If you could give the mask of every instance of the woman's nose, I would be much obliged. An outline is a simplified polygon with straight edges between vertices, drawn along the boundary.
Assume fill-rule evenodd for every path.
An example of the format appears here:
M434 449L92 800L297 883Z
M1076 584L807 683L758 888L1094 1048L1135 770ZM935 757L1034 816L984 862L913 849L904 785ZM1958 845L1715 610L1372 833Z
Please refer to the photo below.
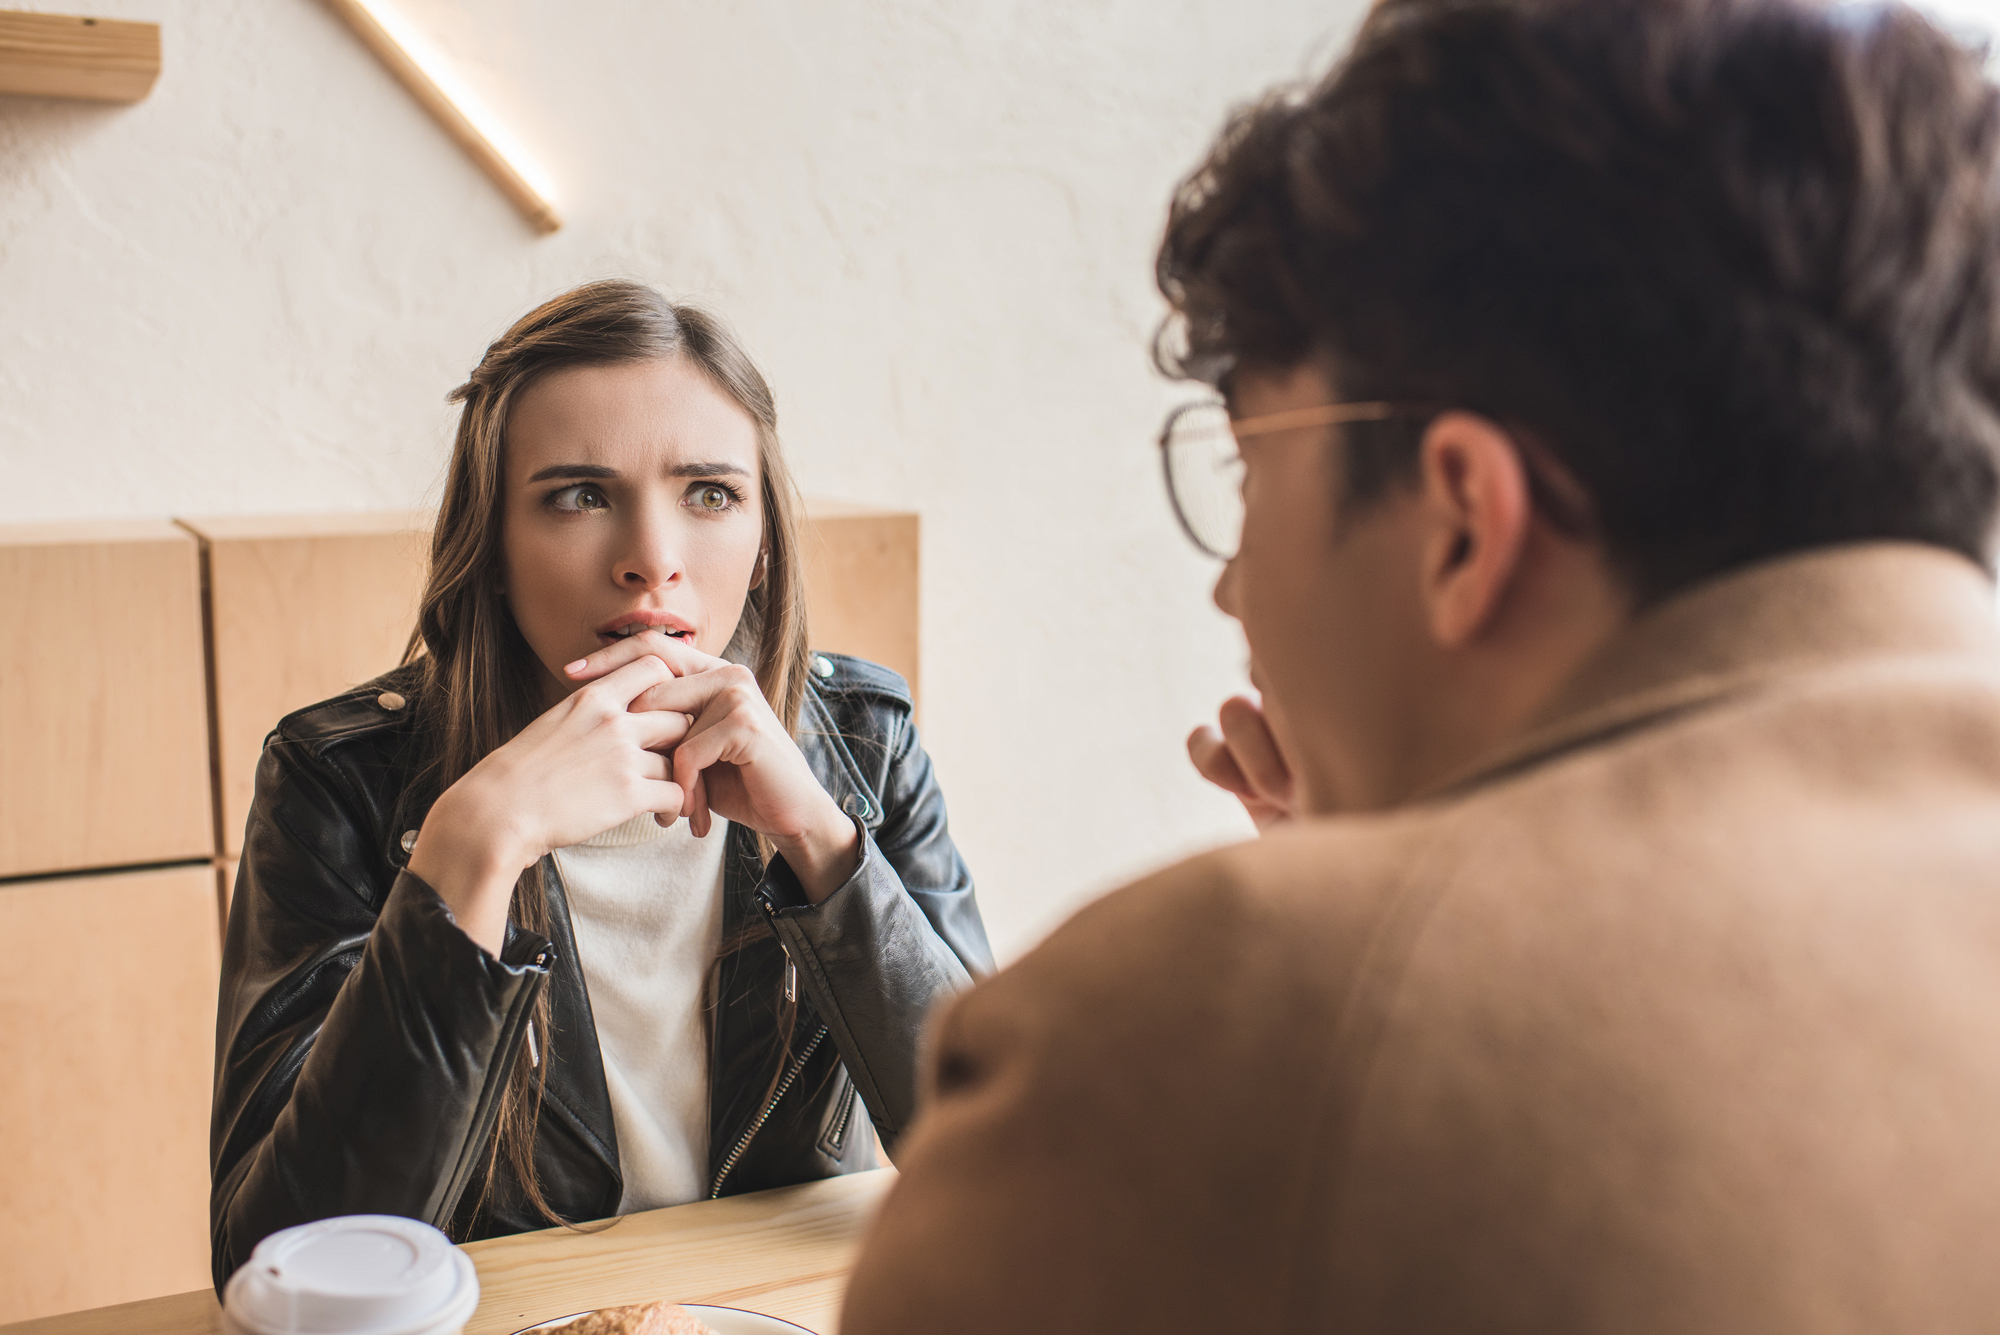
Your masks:
M638 529L614 566L614 579L622 587L634 590L645 590L670 584L682 574L683 566L669 525L649 522Z

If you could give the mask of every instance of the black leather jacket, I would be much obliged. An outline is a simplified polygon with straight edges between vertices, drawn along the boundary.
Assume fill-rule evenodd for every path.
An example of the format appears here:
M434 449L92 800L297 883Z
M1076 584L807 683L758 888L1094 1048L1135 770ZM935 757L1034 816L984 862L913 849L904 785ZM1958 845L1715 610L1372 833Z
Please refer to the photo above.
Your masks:
M545 1227L503 1162L479 1211L499 1093L520 1051L538 992L550 988L553 1030L536 1047L548 1069L533 1156L546 1201L567 1220L615 1215L623 1190L611 1106L564 893L552 859L542 860L552 926L547 938L512 927L497 960L459 931L435 891L405 869L404 831L422 819L400 803L420 764L413 724L417 671L406 668L284 719L265 743L229 920L222 972L211 1139L213 1275L218 1289L260 1239L285 1226L345 1213L390 1213L426 1220L462 1240ZM847 883L814 908L781 858L761 867L752 832L731 824L724 876L723 940L763 917L774 930L718 962L713 994L709 1184L722 1196L873 1167L873 1146L853 1122L857 1092L885 1145L892 1147L914 1111L917 1039L931 1004L992 964L970 877L948 833L943 799L911 721L911 700L901 677L862 660L822 654L800 718L801 745L815 775L863 830L862 864ZM796 1020L785 1034L787 957L796 965Z

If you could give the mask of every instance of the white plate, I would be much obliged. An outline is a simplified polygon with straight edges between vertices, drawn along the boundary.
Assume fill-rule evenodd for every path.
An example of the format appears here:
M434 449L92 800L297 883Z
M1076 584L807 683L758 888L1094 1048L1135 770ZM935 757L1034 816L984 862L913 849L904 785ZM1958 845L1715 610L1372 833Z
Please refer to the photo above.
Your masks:
M805 1328L768 1315L738 1309L692 1304L683 1304L687 1311L696 1316L720 1335L816 1335ZM518 1331L513 1335L528 1335L532 1332L549 1330L575 1320L589 1313L577 1312L545 1321Z

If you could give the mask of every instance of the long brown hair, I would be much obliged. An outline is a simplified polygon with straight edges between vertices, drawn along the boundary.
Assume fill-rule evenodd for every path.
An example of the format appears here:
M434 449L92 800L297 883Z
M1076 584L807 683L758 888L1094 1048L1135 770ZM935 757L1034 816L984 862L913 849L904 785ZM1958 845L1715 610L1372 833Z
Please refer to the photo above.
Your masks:
M599 281L576 287L530 311L489 347L467 381L447 397L463 406L432 541L427 582L405 661L421 664L418 724L427 760L411 790L425 806L543 711L539 668L501 593L505 455L510 407L537 378L558 368L680 358L699 368L757 422L764 526L764 577L749 594L728 655L749 664L779 720L795 735L807 683L808 651L797 493L779 447L773 394L746 352L716 317L631 281ZM491 1193L496 1166L504 1159L520 1184L530 1207L557 1223L536 1179L532 1151L546 1065L538 1072L524 1045L503 1092L479 1208ZM525 930L547 934L550 912L539 865L521 873L512 895L511 920ZM533 1020L545 1047L549 1034L549 998L544 988Z

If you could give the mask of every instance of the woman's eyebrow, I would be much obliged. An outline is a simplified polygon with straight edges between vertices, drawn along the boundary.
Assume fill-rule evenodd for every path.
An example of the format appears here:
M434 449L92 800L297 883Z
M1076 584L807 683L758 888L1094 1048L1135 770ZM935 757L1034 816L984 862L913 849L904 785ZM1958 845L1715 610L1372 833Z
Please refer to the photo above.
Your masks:
M598 479L612 479L619 476L618 470L600 465L572 463L553 465L540 469L528 478L527 482L532 483L550 479L576 477Z
M752 474L746 469L734 463L722 462L704 462L699 461L675 465L668 470L669 476L682 477L700 477L722 475L748 477Z

